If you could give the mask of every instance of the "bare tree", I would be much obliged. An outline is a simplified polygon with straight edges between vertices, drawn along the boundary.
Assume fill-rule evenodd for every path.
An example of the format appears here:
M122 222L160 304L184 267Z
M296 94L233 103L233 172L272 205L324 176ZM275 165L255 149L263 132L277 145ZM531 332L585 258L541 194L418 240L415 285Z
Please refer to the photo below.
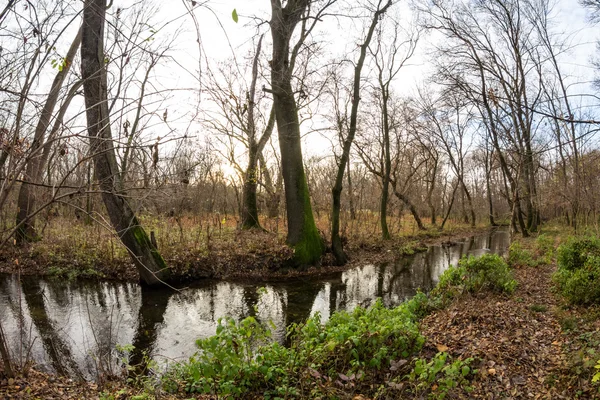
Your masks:
M387 40L384 41L384 28L380 26L375 47L369 47L374 58L377 75L377 82L376 89L381 115L381 129L383 149L382 192L380 210L380 220L383 240L391 239L387 223L387 208L392 167L392 158L390 144L390 130L394 128L390 120L390 113L389 109L391 92L390 90L391 84L405 64L414 54L419 37L418 32L408 32L406 38L400 37L403 33L398 20L392 19L391 22L393 27L391 43L387 46ZM395 189L397 195L402 194Z
M63 59L58 67L58 71L52 83L50 91L40 115L35 131L32 143L29 150L29 155L22 184L21 185L17 202L18 211L17 212L16 225L21 227L17 230L17 243L21 243L25 241L36 240L38 235L35 230L34 221L27 216L35 209L36 195L36 190L29 183L35 184L40 182L44 169L43 159L43 150L46 133L50 125L51 119L61 91L64 82L69 72L75 56L79 48L81 41L81 29L79 29L66 55Z
M111 134L107 94L107 81L103 50L106 0L87 0L84 4L82 42L81 46L82 66L82 76L84 80L85 101L91 152L94 156L95 169L103 200L111 222L119 237L128 250L143 280L148 284L158 284L168 276L168 269L163 259L141 226L123 194L118 167Z
M288 233L287 242L294 250L296 262L301 265L314 263L319 260L325 248L323 241L315 225L303 163L297 103L293 91L291 81L297 55L307 36L334 0L329 0L313 15L309 18L311 0L288 0L284 7L281 0L271 0L272 17L270 22L273 44L273 50L271 64L271 89L274 99L274 106L280 147L282 171L285 188ZM300 38L290 50L290 41L296 27L301 22Z
M385 13L392 4L391 0L384 3L380 0L377 4L369 27L364 41L360 46L360 54L354 68L354 76L352 90L352 104L347 132L344 137L343 131L346 127L340 114L338 111L338 128L340 137L343 141L342 153L339 159L335 182L332 189L331 236L331 241L332 251L337 264L342 265L347 262L347 256L344 251L340 235L340 223L341 195L343 187L343 180L345 171L349 163L350 152L356 133L357 125L358 109L360 98L361 73L366 57L368 48L378 23L382 18ZM348 174L348 181L350 186L350 174Z

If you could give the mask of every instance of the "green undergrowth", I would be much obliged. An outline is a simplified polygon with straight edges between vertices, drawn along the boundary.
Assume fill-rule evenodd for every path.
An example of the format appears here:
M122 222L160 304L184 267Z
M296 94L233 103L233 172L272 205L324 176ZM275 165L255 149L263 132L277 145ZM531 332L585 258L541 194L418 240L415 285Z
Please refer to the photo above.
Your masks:
M590 236L588 237L571 237L557 249L557 260L558 268L553 277L559 291L570 303L583 305L600 304L600 239Z
M517 283L509 266L503 258L494 254L486 254L480 257L475 257L471 256L460 260L457 267L451 267L441 276L438 284L431 292L429 298L429 305L435 307L445 307L451 300L465 292L477 292L483 290L488 290L510 294L516 290Z
M471 367L472 359L453 358L444 351L432 356L419 356L425 340L419 329L419 321L432 310L442 307L461 293L488 290L512 293L517 285L508 266L500 256L486 255L479 258L465 258L444 273L437 288L427 295L420 292L411 299L394 308L386 308L379 299L369 308L358 307L351 312L336 312L324 323L318 313L302 324L289 326L287 334L287 347L272 340L273 325L261 323L251 316L238 322L231 319L221 319L214 336L196 341L199 351L187 361L174 365L161 378L162 391L209 394L235 398L251 398L259 394L268 399L285 398L343 398L356 394L375 395L379 398L396 398L405 394L410 394L440 399L456 388L469 392L469 383L475 372Z
M512 242L509 248L508 261L509 265L517 267L536 267L543 264L550 264L554 261L555 253L555 236L556 232L552 231L541 233L535 238L525 239L521 238Z
M568 355L568 366L573 379L584 383L576 393L577 397L584 392L596 396L600 393L600 332L597 327L597 323L600 312L600 239L594 235L570 237L556 249L557 269L552 278L558 291L566 301L559 313L559 319L563 333L570 338L566 345L566 351ZM591 382L591 387L587 387L587 382Z

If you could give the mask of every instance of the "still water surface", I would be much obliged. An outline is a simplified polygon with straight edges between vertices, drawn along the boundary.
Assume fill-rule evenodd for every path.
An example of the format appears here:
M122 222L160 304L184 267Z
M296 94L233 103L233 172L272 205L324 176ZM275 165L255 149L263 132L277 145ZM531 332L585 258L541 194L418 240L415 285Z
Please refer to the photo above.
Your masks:
M132 283L77 281L73 282L35 277L17 277L13 275L0 275L0 320L15 359L30 357L43 370L88 379L95 379L100 371L117 370L119 363L114 346L132 344L137 350L131 357L139 357L139 351L145 351L163 365L189 357L195 352L195 340L214 335L219 318L227 316L239 319L252 315L265 322L271 320L276 326L275 339L283 341L287 324L304 320L319 311L324 322L336 310L351 310L358 305L367 306L380 297L386 306L394 306L413 296L419 288L425 292L434 286L445 269L466 254L480 255L485 252L504 254L508 246L508 233L498 230L444 246L430 246L426 252L400 258L394 263L358 267L325 279L307 279L276 283L247 283L216 281L203 281L179 292L162 289L149 289ZM258 287L265 287L261 294L257 294Z

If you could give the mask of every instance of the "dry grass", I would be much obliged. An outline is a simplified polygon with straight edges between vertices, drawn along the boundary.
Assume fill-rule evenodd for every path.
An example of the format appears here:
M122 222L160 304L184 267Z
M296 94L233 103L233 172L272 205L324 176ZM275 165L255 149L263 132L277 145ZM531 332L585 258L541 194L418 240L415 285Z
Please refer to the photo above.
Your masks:
M147 232L154 232L159 250L173 271L176 280L184 281L208 277L223 278L266 277L276 275L297 275L298 272L290 270L292 251L285 245L286 225L284 218L261 219L265 231L241 231L238 227L239 221L234 217L216 213L204 215L189 215L178 217L159 215L143 215L140 219ZM42 230L43 239L24 248L8 247L0 251L0 271L13 272L18 270L22 273L74 277L101 277L124 280L137 280L138 276L125 249L115 234L102 223L87 224L81 220L65 217L57 217L49 220ZM356 219L343 218L342 234L353 263L384 261L381 257L390 257L388 250L422 247L424 241L429 242L450 235L465 236L474 229L450 220L443 233L433 226L424 232L419 231L410 215L388 218L393 237L391 241L381 241L378 214L365 211L358 214ZM317 219L317 226L326 240L330 237L329 217L322 213ZM316 269L300 272L306 274L321 274L340 270L332 267L326 270ZM332 266L333 260L329 254L323 258L323 266ZM391 251L391 256L397 255L398 251Z

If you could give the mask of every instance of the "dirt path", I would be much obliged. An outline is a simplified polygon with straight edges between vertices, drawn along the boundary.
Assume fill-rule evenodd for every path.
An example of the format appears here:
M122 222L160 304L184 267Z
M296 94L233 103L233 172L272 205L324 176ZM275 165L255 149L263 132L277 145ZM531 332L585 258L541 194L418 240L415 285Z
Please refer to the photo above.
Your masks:
M538 267L523 267L515 270L515 277L519 283L517 291L511 297L487 292L461 298L446 309L432 314L423 321L423 333L428 339L426 347L434 352L440 345L448 347L452 356L473 357L480 360L478 377L473 381L473 391L467 398L504 399L575 399L575 390L566 386L564 377L568 370L567 355L563 352L565 337L561 332L561 327L556 316L558 301L552 290L551 275L555 267L546 265Z

